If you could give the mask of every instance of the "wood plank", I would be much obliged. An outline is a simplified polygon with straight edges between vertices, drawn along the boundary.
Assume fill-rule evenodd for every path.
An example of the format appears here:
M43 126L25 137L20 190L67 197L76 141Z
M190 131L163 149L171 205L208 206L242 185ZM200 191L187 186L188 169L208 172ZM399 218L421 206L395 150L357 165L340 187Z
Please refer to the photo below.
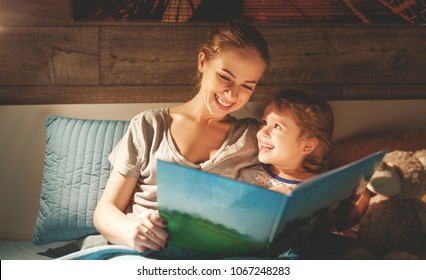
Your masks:
M399 26L365 26L360 27L332 27L324 28L320 27L282 28L258 28L268 40L272 59L272 63L265 76L265 83L315 84L319 83L350 84L389 84L424 83L426 75L426 57L424 53L426 49L426 28Z
M5 27L1 29L0 54L0 85L63 85L67 84L78 85L88 85L99 84L99 55L98 28L94 27Z
M0 86L0 105L37 104L88 104L111 103L143 103L184 102L190 100L194 95L194 87L191 85L139 85L137 86L27 86ZM253 101L265 101L272 95L284 89L299 89L314 92L321 95L328 100L374 100L397 99L426 99L426 84L409 86L403 85L389 85L385 86L369 85L347 85L342 87L337 85L259 85L256 90L251 99Z
M6 1L0 1L0 26L45 25L73 25L74 23L72 13L72 0L21 0L17 1L10 0Z
M321 85L323 84L315 85L306 85L288 84L266 85L261 83L256 87L255 92L252 96L251 101L264 101L268 100L271 96L280 92L284 90L293 89L311 92L320 95L328 100L340 100L342 97L342 89L340 85Z
M363 100L386 99L426 99L426 84L412 84L410 85L347 85L343 86L342 99L349 100Z
M190 99L193 95L193 86L187 86L184 85L180 86L40 86L22 87L18 86L12 87L0 87L0 104L4 105L21 104L88 104L111 103L146 103L177 102L182 102Z
M153 84L163 85L178 84L192 84L196 75L197 67L197 46L202 42L206 32L206 28L200 27L184 27L157 26L158 27L121 28L109 27L101 28L100 37L101 42L100 44L101 84L106 85Z
M258 27L269 43L272 61L263 79L265 84L338 84L349 83L353 84L422 83L426 74L426 57L424 53L426 46L426 28L401 26L337 27L264 27ZM190 83L195 73L196 48L203 40L210 27L192 26L159 27L101 27L101 82L106 85L113 84L173 84Z
M166 102L184 102L190 98L194 82L197 46L203 41L208 31L213 28L211 24L185 25L152 25L130 26L122 24L111 26L52 27L48 26L28 27L2 27L0 46L0 104L56 104ZM258 29L264 34L270 45L272 62L253 97L253 101L262 101L270 94L288 87L298 87L316 90L324 94L330 100L373 99L425 99L426 57L424 53L426 46L426 28L399 26L292 27L279 25L259 25Z

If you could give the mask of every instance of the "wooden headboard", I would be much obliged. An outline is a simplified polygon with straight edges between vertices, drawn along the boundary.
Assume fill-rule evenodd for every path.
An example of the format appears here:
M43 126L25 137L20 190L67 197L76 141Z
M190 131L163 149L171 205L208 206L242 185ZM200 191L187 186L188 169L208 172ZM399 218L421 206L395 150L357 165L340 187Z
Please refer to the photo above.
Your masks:
M121 23L95 22L73 22L70 0L38 1L25 0L18 3L0 4L0 104L63 104L108 103L179 102L187 101L193 94L193 87L196 70L196 49L214 25L210 24ZM411 99L426 99L426 26L412 25L392 25L298 26L257 24L258 28L269 43L272 61L252 100L257 101L264 100L265 96L285 88L305 88L321 94L330 100Z

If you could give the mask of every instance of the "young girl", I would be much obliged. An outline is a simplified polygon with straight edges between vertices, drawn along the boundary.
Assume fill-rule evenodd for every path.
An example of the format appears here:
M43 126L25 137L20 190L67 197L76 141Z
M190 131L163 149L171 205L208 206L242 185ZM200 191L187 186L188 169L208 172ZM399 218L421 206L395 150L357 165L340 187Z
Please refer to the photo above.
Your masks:
M186 103L170 108L146 111L133 118L126 134L110 155L109 159L114 168L94 213L94 223L98 231L111 243L129 246L141 252L149 250L159 251L167 245L168 236L165 223L157 213L156 161L159 159L235 178L242 168L256 164L257 146L255 136L258 128L254 120L237 120L229 114L243 107L249 100L267 65L269 58L267 45L260 33L253 28L240 22L233 22L220 27L210 35L206 43L200 47L198 55L198 68L199 80L195 97Z
M251 168L247 168L241 172L241 179L247 182L287 194L297 187L299 183L327 169L332 147L332 136L334 121L332 110L326 101L316 95L294 90L288 90L278 94L266 105L262 119L261 127L257 134L259 153L258 158L262 164Z

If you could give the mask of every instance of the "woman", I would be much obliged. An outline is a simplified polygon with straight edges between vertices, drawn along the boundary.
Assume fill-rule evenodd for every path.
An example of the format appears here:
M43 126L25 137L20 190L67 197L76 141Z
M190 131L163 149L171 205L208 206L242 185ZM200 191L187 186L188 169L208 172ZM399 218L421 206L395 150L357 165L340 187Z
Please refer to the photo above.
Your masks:
M256 134L258 127L252 120L238 120L230 116L231 113L243 107L249 100L269 61L267 45L261 34L252 27L241 22L235 21L220 27L211 34L206 43L200 47L198 55L198 78L197 93L194 98L183 104L167 109L145 111L133 118L126 134L110 155L109 160L114 167L94 214L95 227L110 243L130 246L140 252L151 250L158 251L167 246L168 235L165 223L157 213L156 163L157 159L173 162L229 177L236 178L240 169L257 163L257 151Z

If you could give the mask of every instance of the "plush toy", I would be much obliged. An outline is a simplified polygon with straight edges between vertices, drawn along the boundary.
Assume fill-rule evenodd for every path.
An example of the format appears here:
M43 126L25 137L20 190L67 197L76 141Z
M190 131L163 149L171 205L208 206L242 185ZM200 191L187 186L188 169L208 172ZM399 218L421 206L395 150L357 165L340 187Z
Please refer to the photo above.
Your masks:
M345 254L343 258L350 259L426 259L426 149L415 152L397 151L390 152L386 155L369 182L368 189L375 194L370 200L370 204L359 224L356 247Z

